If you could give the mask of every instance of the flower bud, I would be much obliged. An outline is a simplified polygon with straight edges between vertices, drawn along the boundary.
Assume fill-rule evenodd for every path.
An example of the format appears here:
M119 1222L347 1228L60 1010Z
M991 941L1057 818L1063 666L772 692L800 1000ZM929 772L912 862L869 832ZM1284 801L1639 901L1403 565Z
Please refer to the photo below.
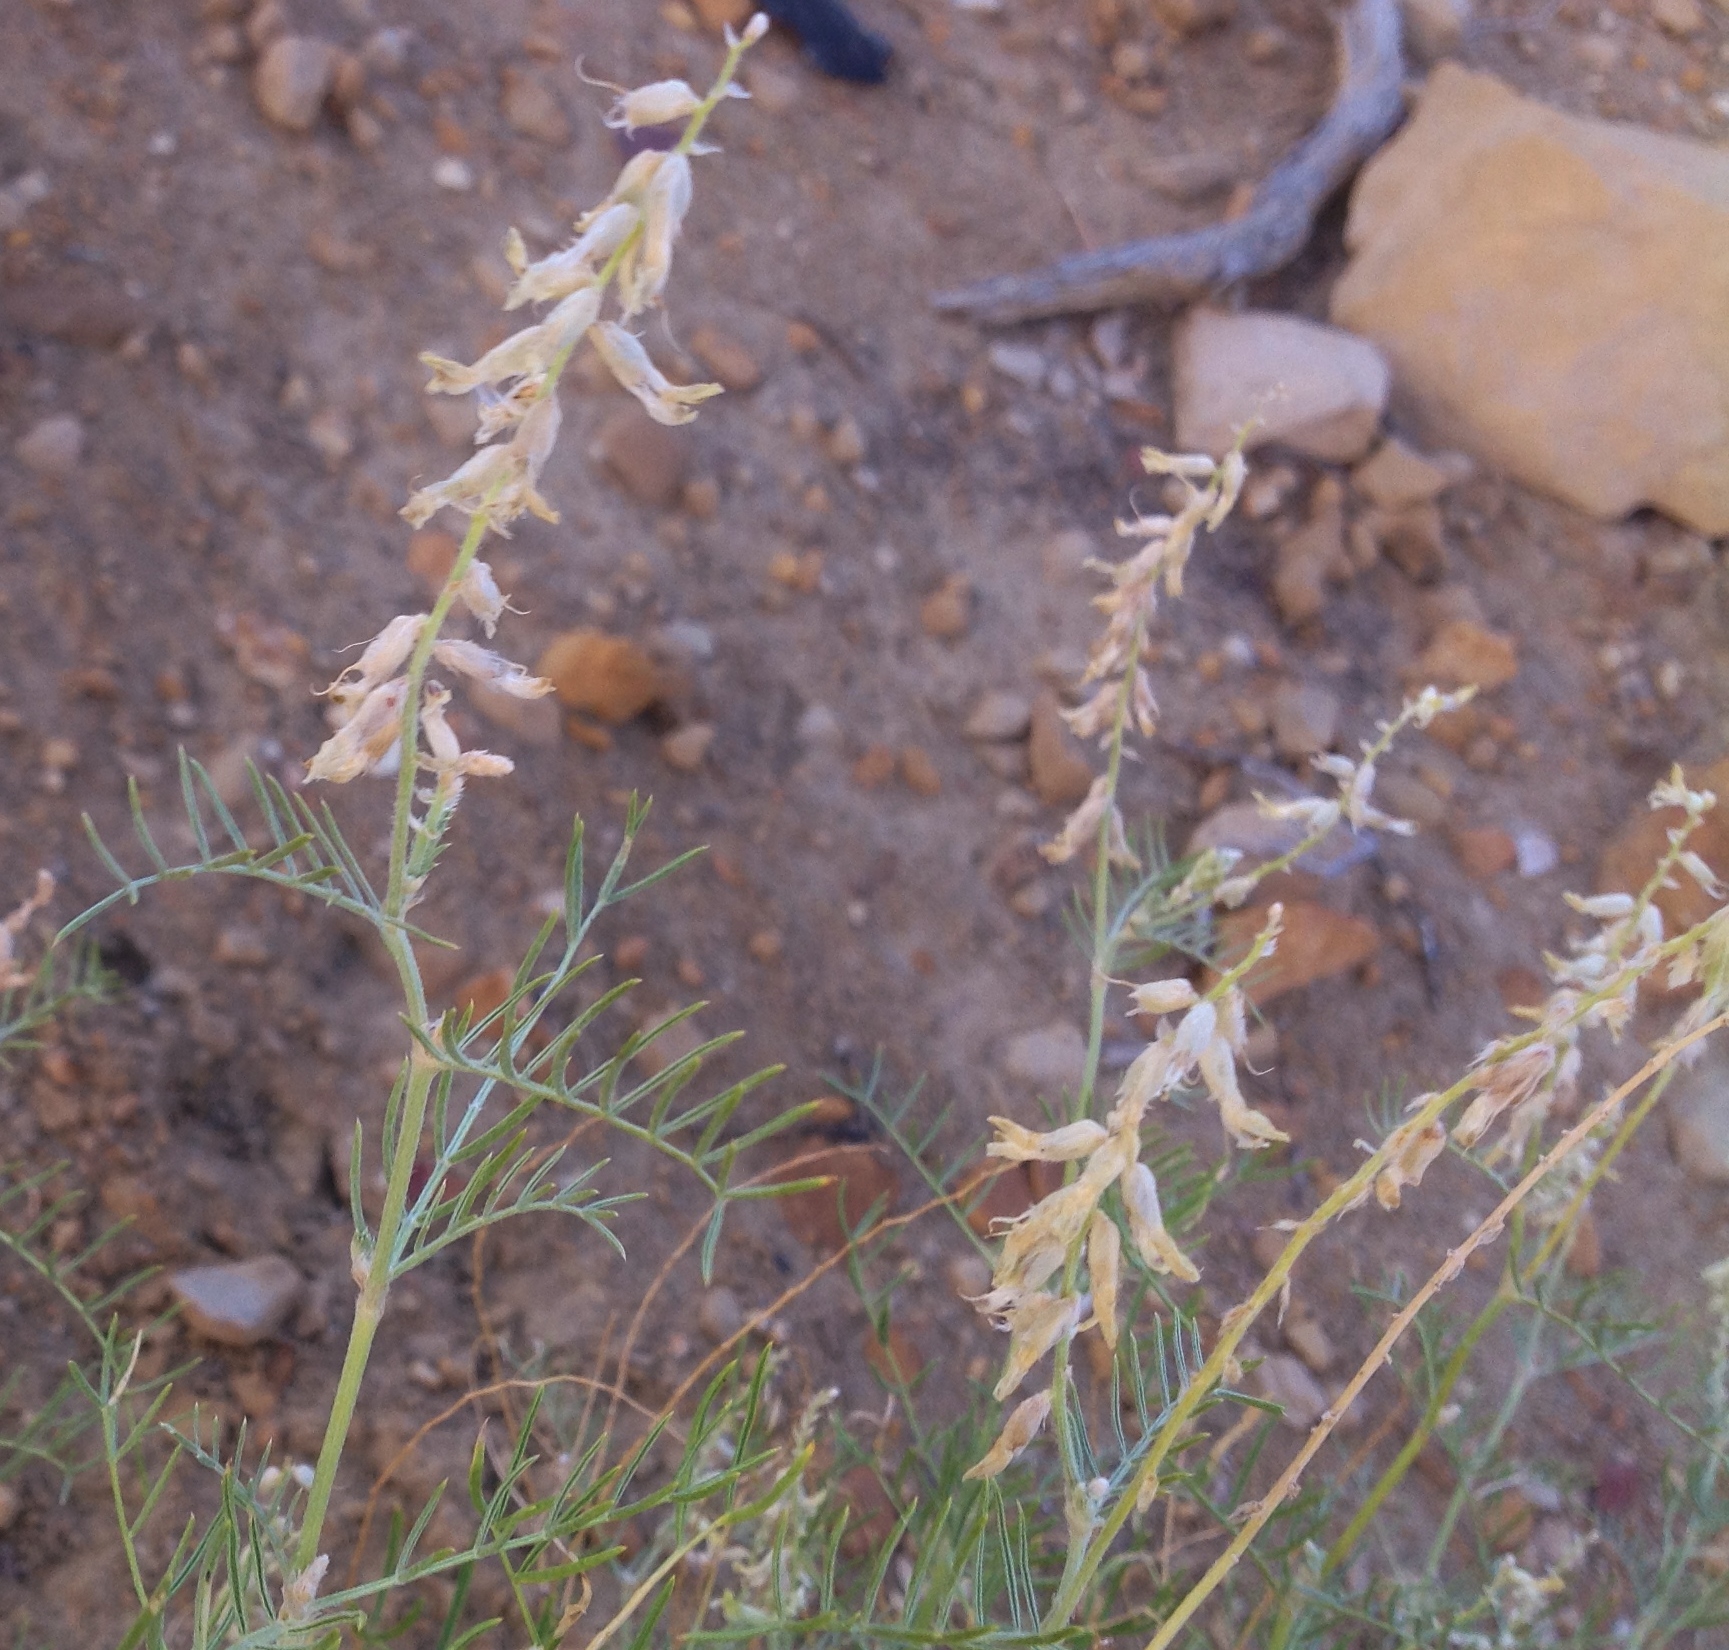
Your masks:
M673 79L654 83L623 93L603 120L607 127L632 132L640 127L665 124L686 119L701 106L701 98L685 81Z
M634 396L657 422L668 425L680 425L694 420L696 404L722 392L719 384L674 385L655 367L639 339L614 322L599 322L588 331L598 353L622 387Z
M1156 981L1135 988L1130 994L1136 1012L1155 1016L1179 1012L1194 1006L1198 999L1193 986L1187 981L1179 978Z

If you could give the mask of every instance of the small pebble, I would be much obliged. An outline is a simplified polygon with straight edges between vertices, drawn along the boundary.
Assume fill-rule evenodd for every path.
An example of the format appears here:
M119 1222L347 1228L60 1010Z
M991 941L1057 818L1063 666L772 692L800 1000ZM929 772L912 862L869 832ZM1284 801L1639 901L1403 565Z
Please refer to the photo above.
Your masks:
M552 681L559 700L569 709L592 715L606 723L619 724L629 721L653 704L662 691L661 673L652 658L634 640L580 627L556 637L543 649L535 673Z
M74 414L56 414L38 421L16 445L14 454L26 467L40 475L63 480L76 469L83 455L85 444L84 425Z
M934 797L940 794L942 786L941 776L928 752L921 747L909 746L902 750L900 757L900 770L903 783L916 794L925 797Z
M473 188L474 174L467 162L455 155L443 155L435 163L432 170L432 180L439 187L452 192L465 192Z
M1062 719L1055 698L1045 693L1031 707L1028 752L1031 786L1041 802L1052 807L1071 806L1086 797L1093 783L1093 771L1073 733Z
M1708 1185L1729 1185L1729 1064L1709 1042L1698 1064L1679 1069L1664 1099L1670 1148L1677 1164L1690 1178Z
M989 1262L982 1256L975 1253L958 1256L949 1262L946 1271L947 1281L958 1298L975 1299L987 1293L991 1285L992 1270Z
M995 743L1019 740L1027 735L1031 720L1031 706L1024 696L1007 690L990 690L980 697L963 726L963 735L971 740Z
M677 501L689 471L691 455L688 440L668 427L658 424L639 406L631 405L608 417L597 437L596 448L605 467L630 496L647 505L664 509Z
M1047 363L1042 352L1036 346L1000 341L991 345L987 353L990 364L997 372L1026 388L1035 390L1043 386L1047 373Z
M668 765L681 772L692 773L701 770L717 732L712 724L694 721L664 736L660 743L661 755Z
M1535 827L1523 827L1513 834L1516 867L1520 876L1530 878L1542 876L1556 869L1560 863L1560 851L1553 838Z
M1261 1363L1254 1376L1262 1397L1281 1406L1285 1424L1294 1430L1307 1432L1328 1408L1328 1395L1304 1363L1290 1354L1271 1354Z
M263 51L254 74L253 89L260 112L275 126L296 133L310 131L335 80L338 52L330 43L310 37L285 35L272 41Z
M955 574L950 576L934 591L925 597L920 607L920 623L926 634L937 639L954 640L964 636L970 626L972 613L972 583L965 575Z
M1272 708L1272 721L1275 746L1281 755L1292 758L1302 758L1322 753L1330 748L1336 736L1342 705L1338 696L1320 684L1285 682L1275 691Z
M1067 1022L1058 1022L1018 1034L1003 1046L1000 1057L1003 1069L1010 1077L1052 1094L1077 1089L1084 1069L1086 1041L1079 1029Z
M837 715L826 705L813 703L802 712L794 732L801 745L813 749L837 749L844 739L844 730Z
M690 350L713 377L729 392L744 393L756 388L762 382L763 370L753 353L736 338L711 325L696 328L689 341Z
M731 1338L742 1326L745 1320L743 1309L734 1291L725 1286L715 1286L705 1291L698 1305L697 1318L698 1326L712 1343L718 1344Z
M186 1269L170 1275L169 1286L182 1307L184 1321L196 1335L218 1344L237 1347L253 1346L277 1333L297 1304L305 1287L299 1271L279 1255L266 1255L248 1261Z
M1317 1375L1324 1374L1335 1361L1336 1354L1329 1337L1317 1318L1292 1316L1285 1324L1283 1331L1285 1342L1310 1371Z

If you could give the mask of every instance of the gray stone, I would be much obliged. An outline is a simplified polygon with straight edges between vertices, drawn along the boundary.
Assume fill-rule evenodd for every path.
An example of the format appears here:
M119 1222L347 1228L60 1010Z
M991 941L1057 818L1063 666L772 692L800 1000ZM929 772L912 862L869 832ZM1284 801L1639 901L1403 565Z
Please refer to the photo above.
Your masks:
M84 452L85 434L82 422L72 414L56 414L38 421L16 445L15 455L28 468L43 476L63 480L75 470Z
M236 1347L251 1347L277 1333L301 1298L305 1283L297 1269L283 1257L273 1254L241 1262L184 1269L170 1276L170 1287L181 1307L184 1321L196 1335L218 1344Z
M744 1311L734 1291L725 1286L715 1286L705 1291L698 1304L697 1317L698 1326L711 1342L718 1345L736 1334L745 1321Z
M1335 739L1342 706L1339 696L1318 683L1285 682L1275 691L1272 708L1272 724L1276 748L1284 756L1298 758L1319 754L1329 749Z
M1038 389L1044 384L1048 368L1044 355L1036 346L1000 341L991 345L988 351L988 361L997 372L1028 389Z
M1695 1065L1680 1069L1664 1099L1670 1148L1677 1163L1690 1178L1711 1185L1729 1185L1729 1060L1713 1041Z
M1174 344L1174 390L1177 444L1180 450L1222 456L1245 426L1253 425L1244 444L1249 449L1275 442L1329 462L1352 462L1365 454L1374 438L1389 394L1390 376L1386 362L1373 344L1335 328L1287 315L1264 312L1227 313L1199 307L1181 322Z
M962 730L965 737L972 740L994 743L1018 740L1026 736L1030 727L1031 703L1023 696L1008 690L990 690L982 695L967 718Z
M1022 1033L1010 1039L1002 1050L1001 1064L1009 1076L1040 1090L1053 1094L1078 1088L1084 1068L1086 1043L1082 1033L1069 1022L1056 1022L1044 1027Z
M1284 1422L1295 1430L1308 1431L1328 1408L1328 1396L1315 1377L1298 1357L1280 1353L1267 1356L1254 1373L1260 1396L1281 1406Z
M260 112L273 124L292 132L306 132L314 125L334 82L338 58L336 47L312 37L285 35L271 42L261 56L254 75L253 90Z

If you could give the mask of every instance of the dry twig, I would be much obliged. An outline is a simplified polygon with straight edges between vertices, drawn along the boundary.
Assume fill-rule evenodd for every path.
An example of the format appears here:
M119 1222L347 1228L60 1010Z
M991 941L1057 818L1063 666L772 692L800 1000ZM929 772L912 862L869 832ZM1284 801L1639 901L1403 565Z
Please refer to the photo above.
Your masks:
M1142 302L1177 303L1283 268L1304 249L1319 208L1395 128L1402 114L1403 58L1398 0L1358 0L1339 20L1340 87L1326 116L1257 189L1246 212L1231 221L1065 258L1037 272L993 278L934 296L935 308L989 322L1003 323Z

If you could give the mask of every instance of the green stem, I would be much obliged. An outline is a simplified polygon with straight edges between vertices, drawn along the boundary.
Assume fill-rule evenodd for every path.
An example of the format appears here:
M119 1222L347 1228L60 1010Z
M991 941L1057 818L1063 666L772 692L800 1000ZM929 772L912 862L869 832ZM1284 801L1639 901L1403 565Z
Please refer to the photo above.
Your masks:
M1431 1544L1425 1566L1426 1573L1432 1577L1437 1575L1454 1530L1470 1498L1474 1479L1498 1448L1535 1376L1537 1356L1545 1323L1540 1314L1532 1317L1529 1336L1517 1369L1491 1427L1472 1452L1468 1464L1459 1472L1458 1479Z

